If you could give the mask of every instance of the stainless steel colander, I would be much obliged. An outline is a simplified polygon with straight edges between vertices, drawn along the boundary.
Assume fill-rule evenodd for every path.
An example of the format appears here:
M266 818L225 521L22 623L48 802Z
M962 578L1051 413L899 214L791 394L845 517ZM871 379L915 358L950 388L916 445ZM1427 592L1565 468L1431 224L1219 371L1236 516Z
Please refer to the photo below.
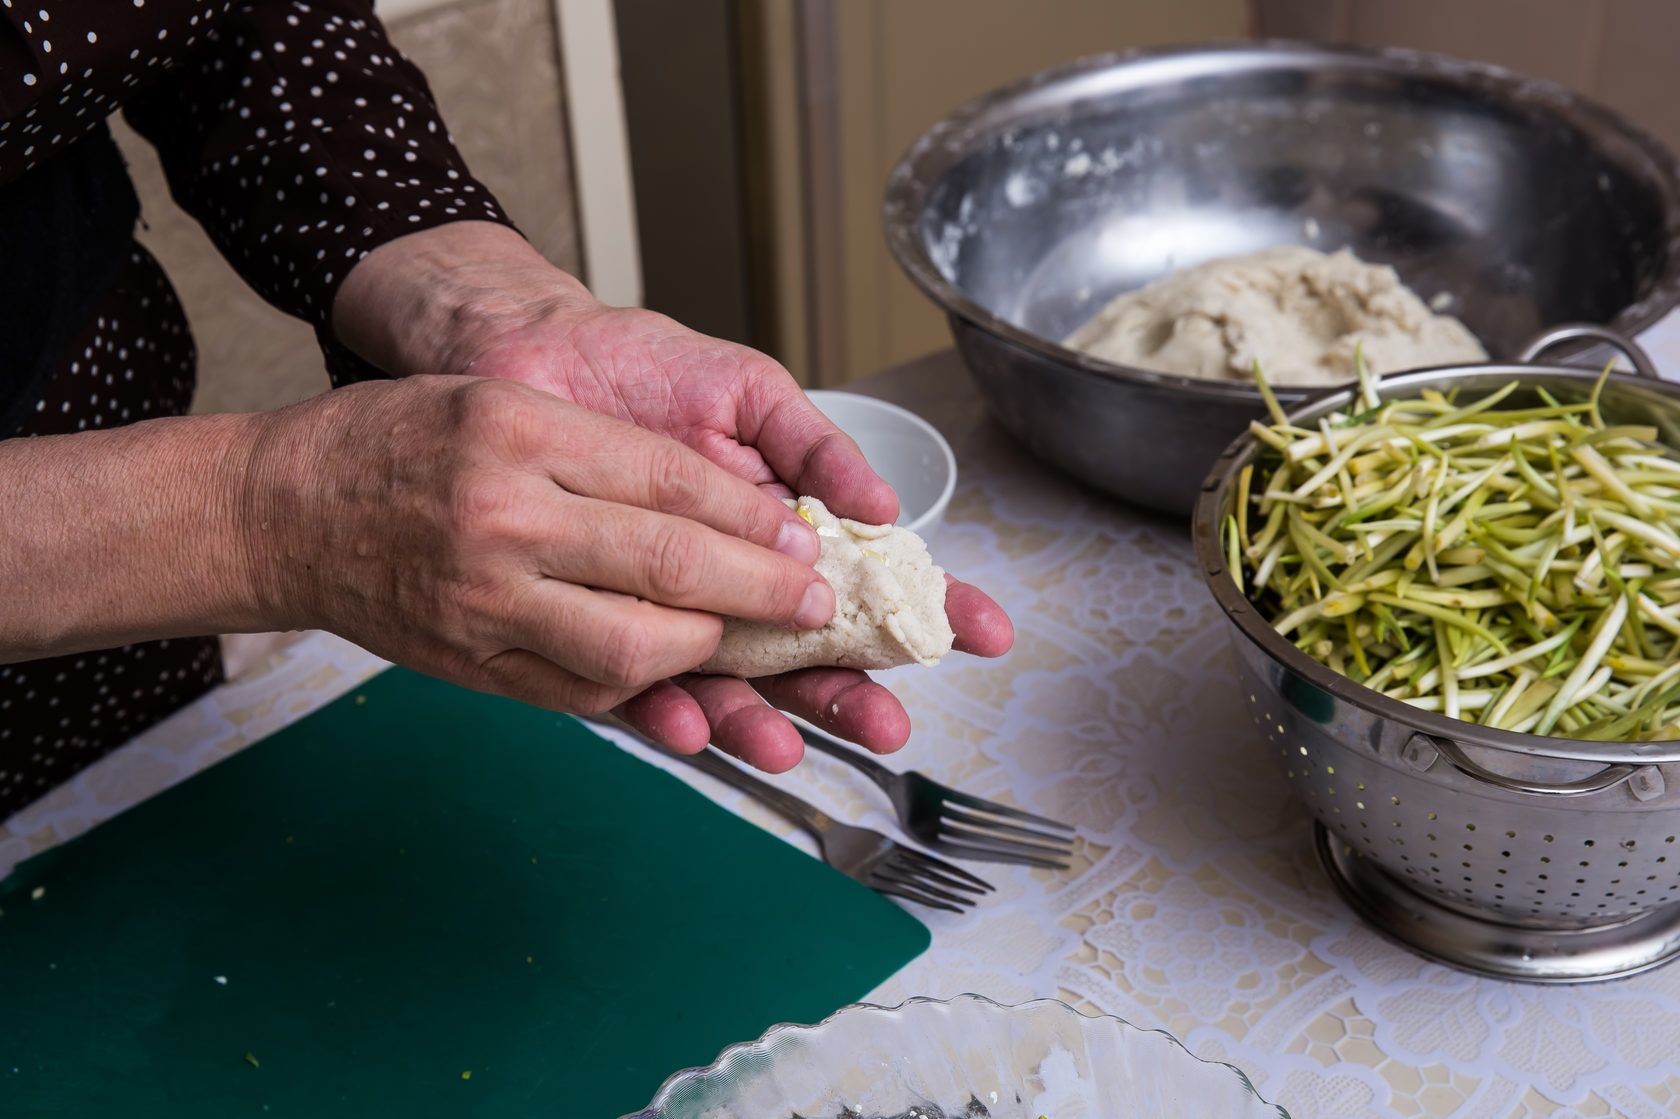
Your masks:
M1604 743L1512 733L1425 712L1365 688L1312 659L1277 634L1237 588L1225 566L1217 530L1235 501L1235 479L1260 449L1247 435L1227 449L1205 482L1192 525L1196 549L1207 583L1230 622L1247 707L1269 750L1320 824L1320 853L1344 897L1380 930L1431 956L1474 971L1532 980L1567 981L1625 975L1680 955L1680 742ZM1383 398L1414 396L1426 387L1455 388L1472 397L1519 379L1523 387L1510 402L1541 386L1565 402L1585 399L1598 377L1592 370L1523 364L1442 368L1389 377L1379 387ZM1643 376L1611 375L1599 401L1607 422L1655 425L1666 445L1680 448L1680 387L1661 383L1638 348L1620 339ZM1319 415L1349 408L1354 393L1348 389L1315 398L1291 413L1291 421L1311 428Z

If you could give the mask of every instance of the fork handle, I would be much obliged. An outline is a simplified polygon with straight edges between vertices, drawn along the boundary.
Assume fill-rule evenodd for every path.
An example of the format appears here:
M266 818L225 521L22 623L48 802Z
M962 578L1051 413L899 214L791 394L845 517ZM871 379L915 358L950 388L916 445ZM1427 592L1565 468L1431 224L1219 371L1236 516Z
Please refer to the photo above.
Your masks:
M849 764L866 775L884 791L891 792L891 784L898 775L892 770L852 747L846 745L820 731L796 721L795 724L804 742L809 746Z
M746 794L752 796L819 838L835 824L833 818L812 804L750 774L727 760L710 746L695 754L668 753Z
M720 752L708 746L695 754L682 754L667 749L616 717L575 715L579 721L623 732L665 755L685 762L746 794L756 798L819 838L836 824L833 818L815 806L760 779L724 759Z

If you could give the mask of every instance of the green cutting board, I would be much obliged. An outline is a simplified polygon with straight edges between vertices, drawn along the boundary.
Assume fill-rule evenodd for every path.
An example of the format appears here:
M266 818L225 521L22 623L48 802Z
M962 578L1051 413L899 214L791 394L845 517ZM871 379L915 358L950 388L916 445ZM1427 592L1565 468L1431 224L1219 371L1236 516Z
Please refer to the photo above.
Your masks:
M814 1022L866 993L929 945L928 930L900 908L587 731L573 720L394 669L296 724L74 840L20 865L0 889L0 1117L460 1116L613 1118L643 1107L671 1071L703 1063L779 1021Z

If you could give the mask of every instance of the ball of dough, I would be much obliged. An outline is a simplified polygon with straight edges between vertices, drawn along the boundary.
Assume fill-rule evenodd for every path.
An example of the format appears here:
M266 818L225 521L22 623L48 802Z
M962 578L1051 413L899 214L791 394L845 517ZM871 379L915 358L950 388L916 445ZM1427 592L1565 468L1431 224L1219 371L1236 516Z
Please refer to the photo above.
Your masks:
M871 525L835 516L816 498L804 497L789 503L816 529L822 549L814 568L829 582L837 601L832 619L818 630L800 631L729 618L717 651L696 671L755 678L812 666L839 666L870 670L912 663L932 665L951 649L954 637L945 612L944 570L933 564L923 540L913 532L891 525Z
M1435 365L1485 362L1489 357L1475 336L1456 318L1435 313L1402 282L1391 267L1363 262L1346 249L1328 255L1303 246L1286 245L1243 256L1219 259L1182 269L1112 300L1065 340L1065 345L1123 365L1204 379L1250 382L1255 361L1270 384L1294 386L1336 385L1354 379L1356 347L1371 372L1379 374Z

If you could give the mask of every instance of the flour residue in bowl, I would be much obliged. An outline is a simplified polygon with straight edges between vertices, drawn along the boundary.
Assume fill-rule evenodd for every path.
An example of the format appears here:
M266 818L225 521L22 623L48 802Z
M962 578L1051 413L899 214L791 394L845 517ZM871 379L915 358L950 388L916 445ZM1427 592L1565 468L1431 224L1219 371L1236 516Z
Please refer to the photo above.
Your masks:
M1377 374L1438 365L1487 361L1488 355L1474 335L1457 318L1435 312L1402 283L1392 267L1365 263L1345 249L1327 255L1301 245L1282 245L1247 255L1224 258L1185 268L1112 300L1064 340L1067 346L1119 364L1211 380L1250 381L1256 361L1274 384L1307 386L1339 384L1353 379L1356 348Z

